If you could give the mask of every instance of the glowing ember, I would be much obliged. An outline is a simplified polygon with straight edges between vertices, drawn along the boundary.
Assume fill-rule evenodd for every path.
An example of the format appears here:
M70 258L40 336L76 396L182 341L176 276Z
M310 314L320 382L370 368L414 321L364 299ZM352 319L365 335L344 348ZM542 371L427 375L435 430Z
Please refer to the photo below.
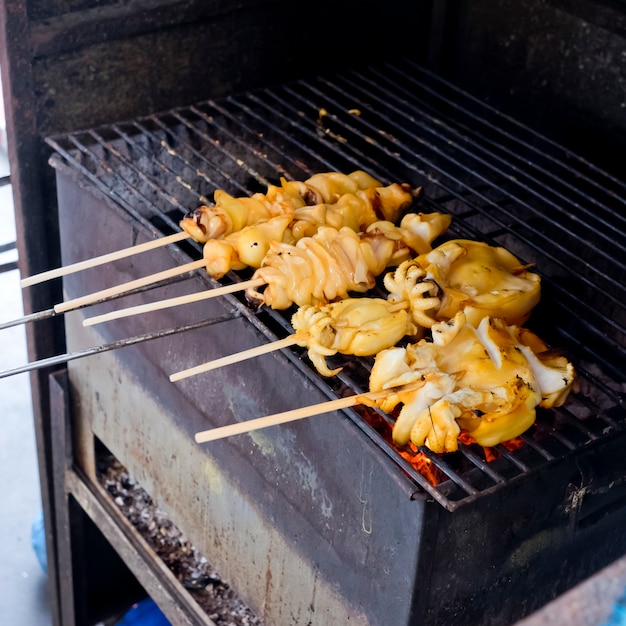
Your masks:
M524 443L522 438L518 437L501 443L501 445L508 449L510 451L518 450ZM492 462L501 456L495 448L482 447L486 462ZM471 435L464 431L458 436L459 442L469 446L474 444L478 445Z
M443 474L424 453L420 452L414 444L409 443L405 450L399 450L399 454L407 461L423 476L434 486L438 485L445 477Z

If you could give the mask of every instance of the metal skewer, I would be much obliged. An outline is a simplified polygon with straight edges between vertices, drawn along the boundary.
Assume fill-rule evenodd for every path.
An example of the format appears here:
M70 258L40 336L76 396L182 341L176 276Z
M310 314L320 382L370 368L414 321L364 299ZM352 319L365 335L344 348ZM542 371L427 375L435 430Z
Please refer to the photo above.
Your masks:
M0 330L44 319L55 316L56 312L53 307L46 310L26 315L20 318L1 323L0 324Z
M103 303L123 297L145 292L155 288L166 286L190 278L192 274L177 276L134 289L117 294L107 296L93 302L88 302L79 306L76 306L68 310L76 310ZM67 311L57 311L55 307L38 312L25 315L22 317L0 323L0 330L2 330L16 326L49 318L62 314Z
M71 353L67 353L38 360L22 366L0 371L0 379L14 375L65 363L73 360L116 349L145 342L154 339L162 338L183 332L240 318L243 313L236 311L224 315L194 323L141 335L98 346L93 347Z

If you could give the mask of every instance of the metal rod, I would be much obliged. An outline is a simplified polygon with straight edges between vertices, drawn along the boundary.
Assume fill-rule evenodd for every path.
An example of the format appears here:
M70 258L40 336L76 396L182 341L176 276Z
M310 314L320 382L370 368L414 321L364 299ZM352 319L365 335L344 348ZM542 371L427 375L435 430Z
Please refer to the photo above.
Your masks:
M18 267L17 261L13 261L0 265L0 273L16 270Z
M221 316L186 325L145 334L89 348L71 353L67 353L38 360L18 367L0 371L0 379L22 373L57 365L81 358L128 346L133 345L195 329L237 319L242 316L240 311L234 311Z
M160 287L166 286L180 281L189 279L191 275L183 275L165 280L129 291L124 292L113 296L109 296L101 299L96 302L75 307L70 310L76 310L110 301L151 290ZM57 312L54 307L38 312L32 313L16 319L0 323L0 330L2 330L20 325L45 319L59 315L66 312Z
M22 317L2 323L0 323L0 330L24 324L31 322L40 320L48 318L56 315L54 308L51 308L46 310L26 315Z

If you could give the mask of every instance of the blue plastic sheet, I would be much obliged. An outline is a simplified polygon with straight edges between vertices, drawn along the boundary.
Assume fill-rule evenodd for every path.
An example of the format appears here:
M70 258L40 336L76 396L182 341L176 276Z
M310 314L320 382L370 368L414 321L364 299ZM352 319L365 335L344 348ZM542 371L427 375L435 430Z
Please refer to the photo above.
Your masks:
M614 607L611 615L608 621L601 626L626 626L626 588L623 594L617 601Z
M31 527L31 544L41 567L46 574L47 572L47 560L43 511L41 511L34 520Z
M134 605L115 626L171 626L171 624L163 614L153 600L149 598Z

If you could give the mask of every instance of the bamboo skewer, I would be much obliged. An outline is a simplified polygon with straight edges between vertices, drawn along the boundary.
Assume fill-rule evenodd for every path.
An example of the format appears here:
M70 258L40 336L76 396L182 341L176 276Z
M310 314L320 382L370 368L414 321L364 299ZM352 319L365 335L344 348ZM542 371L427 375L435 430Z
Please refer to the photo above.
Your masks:
M207 262L201 259L196 261L192 262L138 279L80 297L57 304L54 308L56 313L64 313L79 307L94 303L101 299L119 295L137 288L189 272L205 267Z
M288 337L283 339L216 359L172 374L169 378L172 383L192 376L210 371L259 356L307 341L308 335L296 332ZM389 306L389 311L393 312L410 307L409 302L405 301L400 301ZM84 320L84 324L90 320Z
M244 434L255 430L286 423L351 407L362 403L366 399L374 401L394 392L403 391L410 391L413 387L420 388L420 384L413 384L398 388L387 389L377 392L368 392L317 404L242 422L236 423L199 432L195 434L195 442L203 443L240 434Z
M260 287L266 283L262 278L248 280L234 284L199 292L134 306L91 317L86 318L82 321L84 326L90 326L121 318L196 302L246 290L250 288ZM410 306L408 302L404 301L390 306L388 311L393 312Z
M297 344L303 339L296 334L293 334L286 338L253 348L210 361L178 372L169 376L170 382L176 382L185 378L233 364L241 361L260 356L264 354Z
M260 286L266 282L262 279L254 279L208 290L135 306L84 319L83 326L89 326L112 320L134 315L195 302L245 290L249 288Z
M186 232L182 231L168 236L163 237L96 257L54 269L43 272L24 278L20 282L22 288L40 283L49 280L110 262L147 251L186 239L190 237Z

